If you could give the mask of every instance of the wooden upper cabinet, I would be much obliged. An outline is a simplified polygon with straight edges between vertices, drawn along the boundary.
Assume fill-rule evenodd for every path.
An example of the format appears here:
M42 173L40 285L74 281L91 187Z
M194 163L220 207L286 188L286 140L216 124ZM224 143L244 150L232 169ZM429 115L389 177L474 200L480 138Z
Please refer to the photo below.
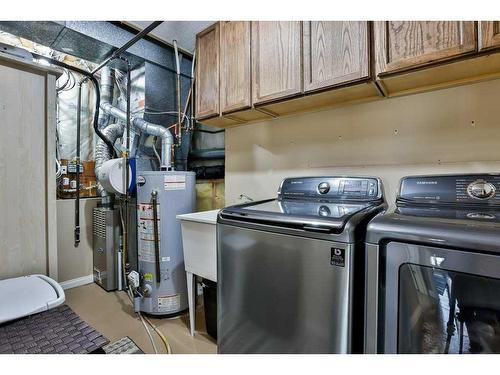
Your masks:
M480 44L480 50L495 48L500 48L500 21L481 21L479 24L480 38L479 42Z
M221 113L226 113L249 108L251 107L251 90L250 31L250 21L224 21L220 23L220 97Z
M218 22L197 35L196 42L196 71L195 75L196 95L195 118L202 119L219 115L219 24Z
M301 21L252 21L252 90L253 104L268 102L297 95L302 92L302 62L301 39Z
M370 78L369 40L368 21L309 21L303 23L303 50L304 72L304 91L312 91Z
M374 25L376 60L377 73L391 72L408 69L446 60L476 51L477 36L475 24L471 21L376 21Z

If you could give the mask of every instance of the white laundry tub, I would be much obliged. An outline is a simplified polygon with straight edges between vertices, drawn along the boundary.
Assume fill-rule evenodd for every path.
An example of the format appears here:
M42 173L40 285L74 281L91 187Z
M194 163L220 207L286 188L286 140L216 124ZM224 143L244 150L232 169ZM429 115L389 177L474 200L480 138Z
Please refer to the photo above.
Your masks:
M216 230L217 217L219 210L211 210L202 212L179 215L177 217L181 222L182 235L185 266L188 290L188 295L191 335L194 335L195 327L195 309L196 305L195 276L196 275L215 282L217 281L217 253Z

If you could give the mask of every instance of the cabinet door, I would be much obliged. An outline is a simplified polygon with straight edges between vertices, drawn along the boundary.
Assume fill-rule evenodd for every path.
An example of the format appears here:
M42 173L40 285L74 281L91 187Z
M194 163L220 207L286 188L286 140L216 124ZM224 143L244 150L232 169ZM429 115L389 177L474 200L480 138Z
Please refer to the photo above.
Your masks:
M312 21L303 23L303 33L304 85L304 90L309 91L344 84L349 82L369 78L369 54L368 31L368 21Z
M219 115L219 24L217 23L197 35L196 44L196 72L195 76L196 92L196 105L195 110L197 119L202 119Z
M248 108L251 106L251 86L250 63L250 21L223 21L220 25L220 98L221 112L225 113Z
M252 95L254 104L272 101L278 99L294 96L302 92L301 21L259 21L252 23Z
M474 22L464 21L376 21L375 26L375 41L377 73L389 72L423 66L435 62L446 60L476 51L476 28Z
M480 50L488 49L493 48L500 48L500 21L481 21L479 24L479 29L481 34L480 41Z

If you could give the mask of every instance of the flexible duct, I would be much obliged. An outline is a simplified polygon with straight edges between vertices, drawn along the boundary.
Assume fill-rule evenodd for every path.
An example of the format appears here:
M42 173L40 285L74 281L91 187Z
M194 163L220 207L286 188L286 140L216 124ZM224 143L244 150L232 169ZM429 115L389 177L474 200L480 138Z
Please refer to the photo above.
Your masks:
M101 72L100 82L101 90L101 101L105 103L111 103L113 99L113 89L114 87L112 70L108 67L104 67ZM109 115L103 111L99 112L98 124L98 128L101 129L105 127L109 124Z
M99 174L99 170L104 162L110 159L112 156L105 142L99 139L96 145L95 152L95 173L97 177ZM123 135L123 128L122 124L118 123L112 123L102 130L103 135L112 142L114 143L117 139ZM97 189L100 196L104 197L108 195L106 191L102 186L99 181L97 184Z

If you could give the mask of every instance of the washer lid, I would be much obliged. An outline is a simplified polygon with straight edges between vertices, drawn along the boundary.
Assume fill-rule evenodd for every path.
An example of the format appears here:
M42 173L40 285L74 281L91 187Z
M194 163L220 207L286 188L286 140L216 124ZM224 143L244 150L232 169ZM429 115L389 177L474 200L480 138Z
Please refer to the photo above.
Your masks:
M323 232L339 232L343 230L348 220L356 214L380 206L380 203L366 202L320 202L307 200L287 199L273 199L236 206L229 207L222 210L220 215L224 218L241 221L256 222L280 226L293 227L312 231Z

